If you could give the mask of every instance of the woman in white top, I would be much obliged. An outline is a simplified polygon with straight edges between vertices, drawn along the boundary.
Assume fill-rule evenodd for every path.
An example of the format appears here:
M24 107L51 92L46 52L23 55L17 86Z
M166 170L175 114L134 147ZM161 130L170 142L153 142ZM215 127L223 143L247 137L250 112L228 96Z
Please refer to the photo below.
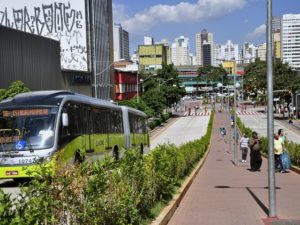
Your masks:
M245 164L246 161L248 150L249 139L245 133L244 133L241 139L240 140L240 145L242 153L242 162L244 162Z

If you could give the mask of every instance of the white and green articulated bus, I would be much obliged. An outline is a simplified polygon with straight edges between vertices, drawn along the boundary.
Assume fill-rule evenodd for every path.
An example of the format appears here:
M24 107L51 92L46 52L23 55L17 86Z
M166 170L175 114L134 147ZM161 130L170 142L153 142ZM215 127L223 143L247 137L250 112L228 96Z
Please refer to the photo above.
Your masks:
M19 94L13 98L5 100L0 103L0 178L23 178L33 176L28 171L34 172L38 167L38 163L41 161L55 169L60 166L71 162L82 161L86 158L90 157L95 158L102 155L109 154L118 159L122 154L124 149L134 148L143 153L145 149L149 147L149 138L147 126L147 116L142 112L135 109L123 106L119 106L107 101L97 99L67 91L39 91Z

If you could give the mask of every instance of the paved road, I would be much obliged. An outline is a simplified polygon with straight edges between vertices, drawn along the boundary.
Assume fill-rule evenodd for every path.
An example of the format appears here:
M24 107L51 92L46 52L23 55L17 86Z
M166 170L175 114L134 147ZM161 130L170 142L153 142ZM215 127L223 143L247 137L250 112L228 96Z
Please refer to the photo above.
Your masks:
M260 136L267 136L267 115L265 114L263 115L239 115L239 117L244 124L248 127L255 131L257 131ZM284 129L287 134L287 139L296 143L300 144L300 129L296 129L295 127L290 126L286 123L282 121L279 121L275 120L274 123L274 133L277 133L278 129Z
M156 147L160 144L168 143L172 143L179 146L180 145L186 142L193 140L198 139L203 136L206 132L210 116L189 116L185 117L180 118L167 129L163 131L160 135L155 137L151 142L151 149L155 148Z
M247 163L239 163L236 167L232 162L233 155L219 133L219 127L226 126L227 119L225 114L216 113L214 124L211 150L203 166L193 182L169 223L169 225L263 225L263 219L267 217L268 211L268 178L267 161L263 160L261 171L257 172L252 172L248 170L249 166L249 154ZM286 174L280 173L276 173L277 191L277 206L278 216L282 219L300 219L300 193L299 189L300 185L300 175L291 172ZM278 224L300 224L298 223L275 223ZM240 150L238 152L240 159Z

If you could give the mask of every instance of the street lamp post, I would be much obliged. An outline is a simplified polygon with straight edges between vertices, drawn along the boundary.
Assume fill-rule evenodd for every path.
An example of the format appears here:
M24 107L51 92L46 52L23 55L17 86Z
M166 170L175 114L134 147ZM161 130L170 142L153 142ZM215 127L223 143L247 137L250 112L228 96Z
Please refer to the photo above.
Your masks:
M237 123L236 119L237 121L236 110L236 90L239 86L240 85L236 83L236 76L234 76L234 164L237 165Z
M220 90L221 87L221 105L223 109L223 83L218 83L217 86Z
M274 127L273 104L273 76L272 45L272 0L267 0L267 57L267 73L268 101L267 124L268 130L267 128L268 138L268 179L269 193L268 191L269 197L269 217L277 217L276 201L275 180L275 174L274 151L273 153L274 145Z

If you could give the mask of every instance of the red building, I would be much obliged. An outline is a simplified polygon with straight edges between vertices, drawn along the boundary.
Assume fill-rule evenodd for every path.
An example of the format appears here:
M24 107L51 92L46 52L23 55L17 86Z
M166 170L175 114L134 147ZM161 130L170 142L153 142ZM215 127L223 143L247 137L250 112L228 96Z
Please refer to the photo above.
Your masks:
M136 96L137 92L137 71L129 71L125 69L119 68L117 70L116 68L114 72L115 74L115 88L116 86L115 95L115 100L118 101L124 100L128 100Z

